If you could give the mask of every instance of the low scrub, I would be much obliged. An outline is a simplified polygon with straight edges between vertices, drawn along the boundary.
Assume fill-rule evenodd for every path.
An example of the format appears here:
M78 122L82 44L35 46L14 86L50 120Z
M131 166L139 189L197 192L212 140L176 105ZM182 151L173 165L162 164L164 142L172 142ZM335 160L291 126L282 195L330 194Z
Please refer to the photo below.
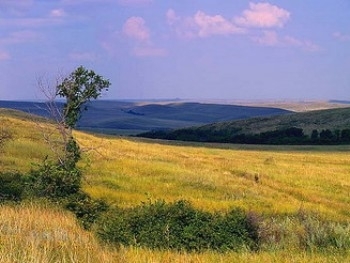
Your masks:
M74 213L76 217L82 226L86 230L90 229L92 225L99 217L102 213L107 211L109 206L105 201L99 199L95 200L85 193L79 191L79 193L69 196L62 201L64 207L68 210Z
M133 208L127 209L114 208L103 215L98 221L95 228L99 237L106 242L127 246L131 245L156 249L172 249L182 251L201 251L209 249L222 251L231 250L239 250L245 248L252 249L255 245L255 228L251 226L246 213L239 209L235 209L223 215L219 214L213 214L196 209L187 202L183 200L167 204L161 200L154 203L145 203L139 206Z
M275 251L279 250L292 249L300 251L300 250L312 252L346 252L350 251L350 224L322 220L317 214L303 211L299 212L295 215L291 215L279 218L273 217L267 218L260 222L258 226L259 246L260 250L271 250Z
M78 193L81 187L81 172L78 168L67 169L63 166L59 164L53 164L44 162L42 166L41 164L38 169L31 171L27 179L28 191L30 196L45 197L53 199L68 197L67 196Z
M8 201L21 201L25 190L25 186L24 184L23 177L20 173L14 172L7 172L3 173L0 173L0 200L1 202Z

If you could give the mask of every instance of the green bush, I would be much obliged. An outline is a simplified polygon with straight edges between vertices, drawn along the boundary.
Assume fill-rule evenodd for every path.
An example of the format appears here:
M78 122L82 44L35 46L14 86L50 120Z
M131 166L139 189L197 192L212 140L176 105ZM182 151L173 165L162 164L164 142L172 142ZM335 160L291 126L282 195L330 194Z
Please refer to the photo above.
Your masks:
M6 201L21 201L24 190L24 182L23 177L20 173L14 172L7 172L5 173L0 173L0 200L1 202Z
M92 225L99 216L104 212L108 211L108 204L102 200L94 200L88 195L82 192L78 193L70 196L63 201L65 208L70 211L74 213L76 217L84 228L85 229L90 229Z
M75 168L67 169L63 166L59 164L53 164L44 162L39 168L30 172L27 180L28 190L29 194L35 197L59 198L62 198L79 192L81 185L81 173L79 169Z
M101 217L97 222L95 228L99 237L106 242L122 245L132 245L157 249L168 249L192 251L202 251L208 249L212 249L221 251L230 250L238 250L244 248L252 248L255 242L252 238L249 221L245 213L241 210L235 209L224 215L217 214L213 214L196 209L187 202L183 200L168 204L162 201L158 201L154 203L145 203L134 208L126 209L115 208L110 210Z

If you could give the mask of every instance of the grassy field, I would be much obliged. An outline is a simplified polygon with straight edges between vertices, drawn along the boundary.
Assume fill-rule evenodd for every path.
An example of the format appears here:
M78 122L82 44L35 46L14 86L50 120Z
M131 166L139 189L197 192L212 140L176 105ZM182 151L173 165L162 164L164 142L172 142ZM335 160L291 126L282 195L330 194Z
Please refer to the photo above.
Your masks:
M161 200L172 201L183 199L189 200L196 207L209 211L226 211L234 207L238 207L261 214L283 226L291 229L289 234L301 227L294 221L295 215L301 212L318 214L320 219L340 223L350 223L350 169L349 146L329 147L306 146L282 147L206 144L174 143L117 137L106 137L77 132L75 134L84 152L84 157L80 164L85 174L84 190L94 196L123 207L130 207L149 200ZM221 253L207 252L200 254L177 253L169 251L154 251L136 248L109 249L100 245L92 235L80 229L71 214L54 207L29 203L16 207L4 205L0 206L1 225L0 252L0 262L94 262L98 260L105 262L346 262L349 258L349 252L335 253L307 252L299 250L294 239L296 235L286 235L281 242L281 246L274 249L270 247L261 252ZM53 141L55 128L8 114L0 113L0 129L5 129L13 134L13 139L5 144L0 153L0 171L14 171L27 172L48 155L55 158L49 146L43 139L48 134Z
M86 160L91 160L86 171L86 180L85 189L94 196L114 202L124 206L132 206L148 199L163 199L167 201L182 199L189 200L196 206L209 211L219 210L223 211L237 206L248 210L252 210L271 215L292 214L302 209L319 213L326 218L343 221L350 220L350 191L349 176L350 162L348 150L349 146L337 147L248 147L231 145L229 149L223 149L224 145L198 145L194 144L180 145L169 145L152 141L145 141L116 138L105 139L83 134L78 134L79 142L87 149L96 149L86 154Z

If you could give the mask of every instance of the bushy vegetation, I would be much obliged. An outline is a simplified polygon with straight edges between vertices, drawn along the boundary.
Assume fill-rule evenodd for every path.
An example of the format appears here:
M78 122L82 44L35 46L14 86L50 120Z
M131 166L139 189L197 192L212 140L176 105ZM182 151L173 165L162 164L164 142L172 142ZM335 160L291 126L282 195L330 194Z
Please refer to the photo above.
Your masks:
M312 144L325 145L348 144L350 143L350 129L336 130L324 129L320 131L314 129L310 135L311 136L305 134L302 128L292 127L288 128L264 132L256 134L249 134L241 133L234 129L230 131L224 130L202 130L199 128L189 128L172 131L153 131L140 134L137 137L142 137L172 140L207 142L232 143L247 144L261 144L284 145L305 145Z
M22 174L21 174L17 172L2 172L4 173L0 173L0 202L9 201L20 201L22 200L25 188L24 180Z
M41 197L46 197L51 199L55 199L62 198L78 193L81 187L81 171L75 167L68 169L61 165L57 164L47 163L45 162L36 169L31 170L29 174L26 178L28 190L30 196Z
M185 201L179 201L168 204L162 201L158 201L154 203L145 203L139 206L128 209L123 209L119 208L111 209L99 219L96 230L101 239L107 242L127 246L133 245L155 249L173 249L181 251L201 251L211 249L222 251L232 250L251 249L255 246L257 236L255 227L250 222L245 212L238 209L234 209L224 215L218 214L213 214L196 209L189 203Z

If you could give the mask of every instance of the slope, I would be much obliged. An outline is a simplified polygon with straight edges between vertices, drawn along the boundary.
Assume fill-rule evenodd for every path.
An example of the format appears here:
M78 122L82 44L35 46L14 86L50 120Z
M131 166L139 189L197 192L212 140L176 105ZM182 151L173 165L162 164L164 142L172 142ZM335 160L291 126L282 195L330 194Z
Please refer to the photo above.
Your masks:
M135 134L152 130L160 130L175 129L207 124L220 121L243 119L259 116L267 116L284 114L291 111L270 107L255 107L202 103L182 102L147 102L113 101L96 101L86 105L89 110L84 113L78 124L78 128L82 130L92 131L113 134ZM0 107L15 109L42 116L49 117L49 112L45 103L35 102L0 101ZM62 108L62 103L57 102L57 106Z
M84 150L84 157L80 165L84 169L85 181L84 189L95 197L99 197L123 207L132 207L142 202L162 199L168 201L184 199L207 211L226 211L235 206L270 217L271 221L265 221L268 231L276 231L281 236L274 236L274 232L268 232L272 238L278 238L278 247L271 248L273 252L231 253L216 254L209 251L200 255L146 250L138 248L123 248L117 251L116 262L144 262L148 261L171 262L233 262L237 260L241 262L329 262L334 261L347 262L349 258L347 253L325 253L319 254L299 250L297 237L305 235L304 228L299 225L298 216L319 214L322 218L312 222L318 227L325 220L341 224L350 220L350 205L348 172L350 163L348 156L349 146L321 147L317 146L297 147L244 146L215 144L167 143L168 142L115 137L95 136L81 132L76 132L77 139ZM38 124L8 113L0 113L0 128L8 129L13 132L13 140L8 142L0 156L1 164L0 171L11 169L22 171L29 170L32 162L36 162L50 153L49 147L45 146ZM62 240L60 235L66 231L75 231L68 228L52 229L34 220L30 225L29 233L34 235L28 240L40 244L41 250L32 249L40 257L48 251L42 245L43 238L52 237L52 240L45 239L54 252L62 246L70 253L70 234L68 232L68 240ZM10 229L9 235L2 238L18 238L14 240L26 254L25 246L22 246L20 233L13 232L8 223L2 231ZM17 213L4 209L3 215L15 214L10 218L25 218L29 212ZM59 222L50 219L51 215L39 210L33 217L42 214L44 219L59 226ZM6 256L11 250L18 248L11 243L7 243L1 256ZM35 159L31 154L24 154L29 148L27 143L37 154ZM15 225L21 220L12 220L14 230L22 229ZM93 241L88 241L87 246L94 245ZM79 242L80 238L71 241ZM72 232L80 237L80 233Z
M228 141L236 136L245 135L257 135L278 130L285 130L293 127L295 128L302 129L306 136L310 136L313 130L320 132L327 129L332 131L350 129L350 108L339 108L335 109L331 109L287 114L272 116L251 118L247 119L227 122L221 122L189 128L176 130L165 133L150 133L140 134L141 137L176 139L185 139L196 141L209 141L213 142L218 141Z

